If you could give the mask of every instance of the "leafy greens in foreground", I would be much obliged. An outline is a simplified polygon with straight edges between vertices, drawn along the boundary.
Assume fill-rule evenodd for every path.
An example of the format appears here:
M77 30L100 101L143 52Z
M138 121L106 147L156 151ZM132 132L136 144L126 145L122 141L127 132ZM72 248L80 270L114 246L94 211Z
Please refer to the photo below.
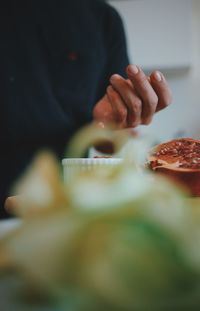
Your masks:
M21 180L17 182L15 189L23 195L20 203L14 212L22 218L22 225L12 233L2 239L0 246L0 263L2 267L13 268L30 284L54 298L63 306L63 310L84 311L95 310L124 311L193 310L200 305L200 233L199 220L193 210L188 207L184 195L179 188L160 177L154 175L137 163L136 151L142 153L143 149L139 150L138 140L126 138L124 141L129 143L128 157L124 151L124 161L117 166L106 170L104 168L78 174L72 179L71 183L63 184L59 166L53 155L47 152L40 153ZM73 146L79 145L79 140L81 136L81 148L76 149L80 152L90 143L94 141L96 130L93 126L81 131L81 135L77 135L71 146L70 153L75 150ZM88 140L88 132L92 136ZM133 145L133 153L129 145ZM85 132L87 137L84 145ZM109 139L113 134L109 133Z

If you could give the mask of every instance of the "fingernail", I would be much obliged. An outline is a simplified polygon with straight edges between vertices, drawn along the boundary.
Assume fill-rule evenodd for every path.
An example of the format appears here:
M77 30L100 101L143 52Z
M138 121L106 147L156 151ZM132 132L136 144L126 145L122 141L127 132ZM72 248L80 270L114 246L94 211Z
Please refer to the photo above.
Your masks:
M159 82L162 81L162 76L160 72L156 71L154 74L154 76L155 80Z
M134 74L135 75L139 72L139 68L135 65L129 65L128 67L128 71L130 74Z
M110 82L114 82L119 79L120 79L120 76L117 74L115 74L111 76L110 81Z

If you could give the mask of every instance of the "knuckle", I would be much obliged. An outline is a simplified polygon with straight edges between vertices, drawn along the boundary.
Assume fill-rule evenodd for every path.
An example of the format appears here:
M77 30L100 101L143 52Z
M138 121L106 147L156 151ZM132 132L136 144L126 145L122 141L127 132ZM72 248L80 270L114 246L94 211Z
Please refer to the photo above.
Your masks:
M129 106L131 110L135 113L137 113L141 111L142 104L142 100L139 98L135 98L134 100L130 100L129 102Z
M145 103L146 107L147 106L150 113L154 113L158 104L158 98L155 94L155 96L151 96L151 99L150 97L146 98Z
M138 96L134 101L133 103L136 109L141 108L142 104L142 101Z
M122 109L117 110L117 120L120 122L122 122L126 120L127 116L127 111L128 110L124 109L120 108Z
M135 80L136 82L136 86L145 88L145 86L149 83L147 78L145 74L140 72L137 76L136 74Z

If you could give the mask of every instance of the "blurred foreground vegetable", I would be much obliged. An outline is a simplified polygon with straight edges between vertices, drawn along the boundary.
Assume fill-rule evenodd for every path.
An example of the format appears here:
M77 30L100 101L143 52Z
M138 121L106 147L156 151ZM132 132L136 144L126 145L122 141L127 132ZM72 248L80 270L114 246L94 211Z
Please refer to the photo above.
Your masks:
M199 220L185 203L185 198L181 191L173 185L158 176L153 175L137 164L137 158L136 153L140 154L147 151L142 149L140 140L135 140L130 143L126 137L123 141L129 142L128 155L124 151L124 161L116 167L108 170L102 169L78 175L67 185L63 184L59 166L53 156L48 153L40 153L25 175L17 184L15 188L19 192L23 194L23 199L15 212L22 218L22 225L14 232L3 239L0 246L0 263L3 268L13 268L30 284L56 299L64 310L76 311L121 310L119 311L194 310L200 308L200 238ZM77 134L70 148L71 155L74 151L77 157L96 138L96 128L90 127ZM79 146L81 136L81 148L75 152L74 146ZM109 138L114 135L108 131ZM99 131L97 136L102 137Z

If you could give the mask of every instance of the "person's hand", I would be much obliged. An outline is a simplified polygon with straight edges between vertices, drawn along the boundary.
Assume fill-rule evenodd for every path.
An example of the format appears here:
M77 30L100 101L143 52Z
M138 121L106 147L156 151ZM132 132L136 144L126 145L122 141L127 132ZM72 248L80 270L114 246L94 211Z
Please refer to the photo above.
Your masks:
M21 196L19 195L15 196L6 197L8 198L5 200L4 207L7 212L11 213L19 206L20 202L20 200Z
M167 107L172 102L172 96L165 78L161 72L155 71L148 77L144 73L137 65L129 65L126 70L128 78L127 80L116 74L110 77L110 84L105 95L95 106L93 112L94 120L101 124L110 123L114 123L119 128L135 127L141 124L147 125L151 122L155 113Z

